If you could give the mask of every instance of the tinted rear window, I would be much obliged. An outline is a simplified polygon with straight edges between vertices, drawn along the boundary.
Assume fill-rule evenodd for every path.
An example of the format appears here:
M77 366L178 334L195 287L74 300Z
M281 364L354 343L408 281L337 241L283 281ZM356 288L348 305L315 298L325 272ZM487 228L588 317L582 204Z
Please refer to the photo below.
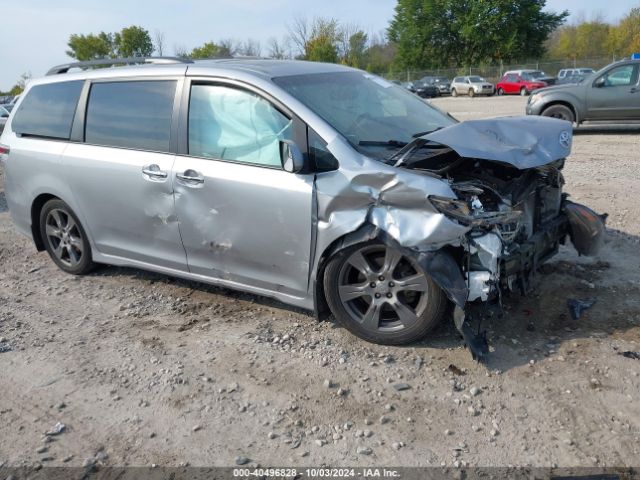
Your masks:
M84 81L71 81L34 86L30 89L15 115L12 124L12 129L15 133L29 135L69 140L71 129L77 104L83 85Z
M85 142L93 144L162 152L168 152L170 147L170 133L176 81L133 81L132 82L94 83L91 88L86 115Z

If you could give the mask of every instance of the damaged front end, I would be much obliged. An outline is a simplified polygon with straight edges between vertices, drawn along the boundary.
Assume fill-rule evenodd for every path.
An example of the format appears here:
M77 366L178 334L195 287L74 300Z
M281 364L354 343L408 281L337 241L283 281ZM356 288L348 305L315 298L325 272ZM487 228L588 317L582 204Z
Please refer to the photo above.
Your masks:
M475 358L482 359L488 352L486 339L479 329L474 334L469 324L470 317L476 317L479 323L491 303L500 306L503 293L516 291L524 295L529 292L533 278L541 264L557 253L568 235L580 255L596 255L604 241L604 218L586 207L569 201L568 195L562 192L564 157L558 158L570 146L571 134L554 121L542 139L557 139L559 147L555 153L537 137L529 143L515 147L516 139L511 139L511 149L501 149L502 156L491 152L473 152L482 159L461 157L458 149L456 144L448 145L432 157L411 162L410 168L431 172L435 170L448 181L457 199L430 196L429 200L441 213L470 228L463 239L460 263L468 291L465 305L456 305L455 322ZM479 122L481 129L473 128L471 136L479 132L504 147L508 140L502 136L506 122L494 120ZM509 136L517 136L517 132L509 128Z
M571 126L566 122L540 117L512 117L459 123L424 136L403 148L393 159L393 173L384 164L375 172L368 171L368 162L363 162L362 169L347 176L348 184L332 179L318 179L318 239L320 246L330 231L341 228L350 232L333 251L346 245L374 238L400 249L417 260L446 294L454 306L454 321L475 359L483 360L489 351L486 338L479 327L472 326L474 320L480 322L493 306L500 307L503 294L514 291L526 294L540 265L555 254L568 236L580 255L595 255L602 245L605 231L604 218L587 208L569 201L562 189L564 183L562 169L571 147Z

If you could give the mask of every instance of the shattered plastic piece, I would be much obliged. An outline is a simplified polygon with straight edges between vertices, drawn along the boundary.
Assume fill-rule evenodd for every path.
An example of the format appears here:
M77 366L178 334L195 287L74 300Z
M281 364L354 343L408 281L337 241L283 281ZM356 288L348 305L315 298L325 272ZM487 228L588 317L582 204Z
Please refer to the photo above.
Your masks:
M45 435L49 436L53 436L58 435L62 433L66 430L66 425L63 424L59 422L57 422L55 426L50 430L45 433Z
M1 346L0 344L0 353L5 353L7 352L12 351L12 347L10 345L6 344L2 344Z
M467 347L470 351L473 359L482 362L489 353L489 349L486 334L486 332L478 333L474 333L472 328L466 317L463 309L457 306L454 310L454 324L462 336Z
M640 352L630 351L626 351L624 352L619 352L618 354L626 358L640 360Z
M592 307L596 303L596 299L587 299L583 300L577 299L568 299L567 303L572 319L576 320L579 319L583 311Z
M564 206L564 210L569 220L570 234L571 241L580 255L592 256L597 254L604 243L605 229L604 217L585 206L567 201Z
M409 384L405 383L397 383L393 385L393 388L397 391L402 391L411 389L411 387Z

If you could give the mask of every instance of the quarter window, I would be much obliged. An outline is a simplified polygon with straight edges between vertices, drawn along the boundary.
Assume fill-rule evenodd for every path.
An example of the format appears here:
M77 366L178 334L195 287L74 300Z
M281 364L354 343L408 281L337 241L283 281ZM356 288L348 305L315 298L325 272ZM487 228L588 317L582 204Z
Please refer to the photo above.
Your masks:
M337 160L328 149L326 143L315 131L310 128L308 130L308 143L310 159L313 165L315 171L320 172L335 170L337 169L339 165Z
M176 81L131 81L120 82L96 83L92 85L86 115L85 141L92 144L162 152L169 152L172 114L176 85Z
M280 148L280 140L292 138L292 121L286 117L269 102L256 94L240 89L217 85L193 85L191 89L188 132L189 142L189 155L276 167L281 167Z
M15 115L12 124L12 130L18 134L68 140L70 136L71 129L75 112L84 81L72 81L38 85L30 89Z

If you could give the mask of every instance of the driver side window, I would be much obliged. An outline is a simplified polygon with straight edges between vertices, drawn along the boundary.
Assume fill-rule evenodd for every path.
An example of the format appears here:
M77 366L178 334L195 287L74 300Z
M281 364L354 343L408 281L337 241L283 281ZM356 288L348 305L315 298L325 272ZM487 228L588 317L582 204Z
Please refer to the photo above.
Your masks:
M220 85L192 85L189 106L188 134L189 144L189 154L195 156L275 167L281 167L280 140L292 138L292 121L286 117L268 101L252 92Z
M608 87L627 86L634 85L637 81L637 65L621 65L623 66L616 67L607 72L600 78L603 83L602 87Z

